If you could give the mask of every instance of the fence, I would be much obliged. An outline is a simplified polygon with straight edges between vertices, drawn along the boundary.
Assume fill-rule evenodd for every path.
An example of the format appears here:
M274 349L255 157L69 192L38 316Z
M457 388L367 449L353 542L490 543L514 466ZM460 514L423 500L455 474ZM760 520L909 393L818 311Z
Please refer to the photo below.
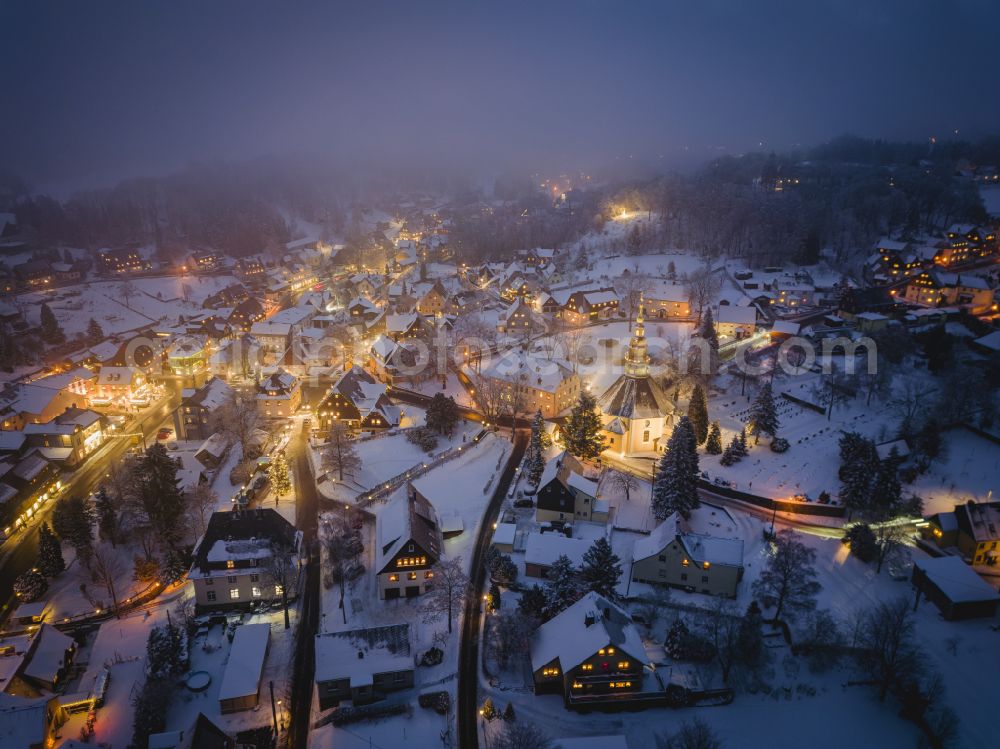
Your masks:
M798 514L831 517L843 517L845 513L845 507L838 505L830 505L792 500L774 499L750 494L727 487L716 485L708 481L699 479L699 488L720 496L749 503L772 511L776 507L778 511Z
M485 435L490 433L486 430L481 430L473 439L471 443L450 448L431 460L401 473L357 496L355 500L356 507L363 508L375 502L385 502L390 494L408 481L423 475L435 468L461 455L464 449L478 444Z

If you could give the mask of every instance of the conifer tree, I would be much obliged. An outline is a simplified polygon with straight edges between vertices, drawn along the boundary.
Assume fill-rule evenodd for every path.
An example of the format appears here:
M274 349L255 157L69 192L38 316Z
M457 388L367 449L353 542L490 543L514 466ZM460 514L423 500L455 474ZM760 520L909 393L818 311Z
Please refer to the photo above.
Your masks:
M732 441L726 447L722 453L720 460L720 465L727 467L734 465L739 459L735 453L734 449L734 445L739 440L735 436Z
M91 318L88 323L86 333L87 340L91 345L99 343L104 339L104 333L99 323L93 318Z
M707 399L705 391L701 384L699 383L694 386L688 409L688 417L691 422L697 444L704 444L708 436L709 424Z
M772 438L776 436L780 423L773 395L771 383L766 383L760 390L751 406L749 416L750 432L755 438L755 445L759 442L760 435L764 434Z
M746 430L744 427L736 438L736 453L737 457L745 457L749 455Z
M560 555L548 569L547 576L549 583L546 590L546 616L550 618L567 608L581 598L584 592L579 577L579 572L570 559L565 555Z
M57 345L65 342L65 335L53 313L47 303L43 303L41 307L40 316L40 335L45 342L52 345Z
M526 461L526 469L528 480L531 486L537 487L543 474L545 465L542 442L543 420L540 408L536 413L531 426L531 435L528 447Z
M707 454L717 455L721 454L723 450L720 427L718 421L713 421L709 429L705 445Z
M279 452L273 458L268 471L268 477L271 483L271 490L275 493L277 500L291 491L291 484L287 462L283 454Z
M39 529L38 554L38 569L41 574L47 577L54 577L66 569L60 542L47 523L43 522Z
M177 540L182 532L181 522L185 509L185 501L177 475L178 465L162 444L155 444L146 450L139 462L137 473L137 497L139 506L149 525L159 538L168 545Z
M677 423L668 442L666 451L660 462L654 483L652 505L653 513L656 519L661 522L674 512L678 512L686 519L690 518L691 510L700 506L700 502L697 491L699 468L697 449L694 435L690 420L685 415Z
M596 540L583 555L580 576L588 589L608 598L616 598L616 589L622 574L622 569L619 557L614 553L610 544L606 538L602 536Z
M603 438L601 434L602 427L594 396L584 389L580 395L576 404L571 411L566 427L565 438L567 449L573 455L584 460L591 460L597 458L604 449Z
M119 523L118 518L118 510L114 507L112 497L103 485L94 493L94 507L97 515L98 531L101 539L110 542L113 548L117 543Z

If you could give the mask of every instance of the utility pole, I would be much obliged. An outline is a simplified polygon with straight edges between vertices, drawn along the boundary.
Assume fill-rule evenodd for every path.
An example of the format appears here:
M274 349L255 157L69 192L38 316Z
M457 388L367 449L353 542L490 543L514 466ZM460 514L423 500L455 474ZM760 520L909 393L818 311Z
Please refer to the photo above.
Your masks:
M277 741L278 732L278 728L274 690L273 679L269 683L270 696L272 715L275 738Z

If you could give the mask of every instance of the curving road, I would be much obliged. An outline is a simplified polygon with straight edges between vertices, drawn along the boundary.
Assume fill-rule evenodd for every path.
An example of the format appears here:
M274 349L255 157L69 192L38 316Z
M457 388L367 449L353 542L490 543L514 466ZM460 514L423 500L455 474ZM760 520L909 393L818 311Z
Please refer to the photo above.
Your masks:
M478 683L479 635L481 628L482 607L481 603L486 587L486 579L484 561L492 536L493 526L528 444L530 432L520 428L516 433L512 452L480 524L470 568L470 579L473 584L473 590L467 598L464 606L459 654L458 681L458 736L460 749L478 749L477 717L478 711Z

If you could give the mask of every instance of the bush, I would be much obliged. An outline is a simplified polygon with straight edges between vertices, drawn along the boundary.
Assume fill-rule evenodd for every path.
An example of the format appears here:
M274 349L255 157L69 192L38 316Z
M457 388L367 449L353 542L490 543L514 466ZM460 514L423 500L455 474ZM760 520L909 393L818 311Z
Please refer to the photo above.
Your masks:
M841 540L850 547L851 553L861 561L869 564L878 557L878 546L875 534L869 525L864 523L857 523L849 528Z
M426 427L417 427L408 431L406 437L408 442L417 446L425 452L429 453L437 447L438 443L438 435L432 430Z
M787 439L780 437L775 437L770 444L771 451L777 453L784 453L789 449L790 445Z
M503 554L499 554L491 559L489 566L491 580L496 583L501 585L508 586L516 580L518 572L517 567L509 555Z
M444 715L448 712L450 705L450 694L446 691L435 691L426 693L420 694L418 698L418 703L421 707L428 708L432 708L440 714Z
M432 666L439 665L443 660L443 651L437 647L432 647L420 657L419 663L423 666Z
M818 498L818 502L824 504L829 504L831 500L831 495L825 489L819 493Z
M668 632L664 646L667 654L672 660L704 662L711 661L715 656L715 648L710 642L691 632L683 621L678 618L673 624Z
M44 576L33 570L29 570L16 578L13 584L13 589L20 602L31 602L35 601L47 590L48 584Z

